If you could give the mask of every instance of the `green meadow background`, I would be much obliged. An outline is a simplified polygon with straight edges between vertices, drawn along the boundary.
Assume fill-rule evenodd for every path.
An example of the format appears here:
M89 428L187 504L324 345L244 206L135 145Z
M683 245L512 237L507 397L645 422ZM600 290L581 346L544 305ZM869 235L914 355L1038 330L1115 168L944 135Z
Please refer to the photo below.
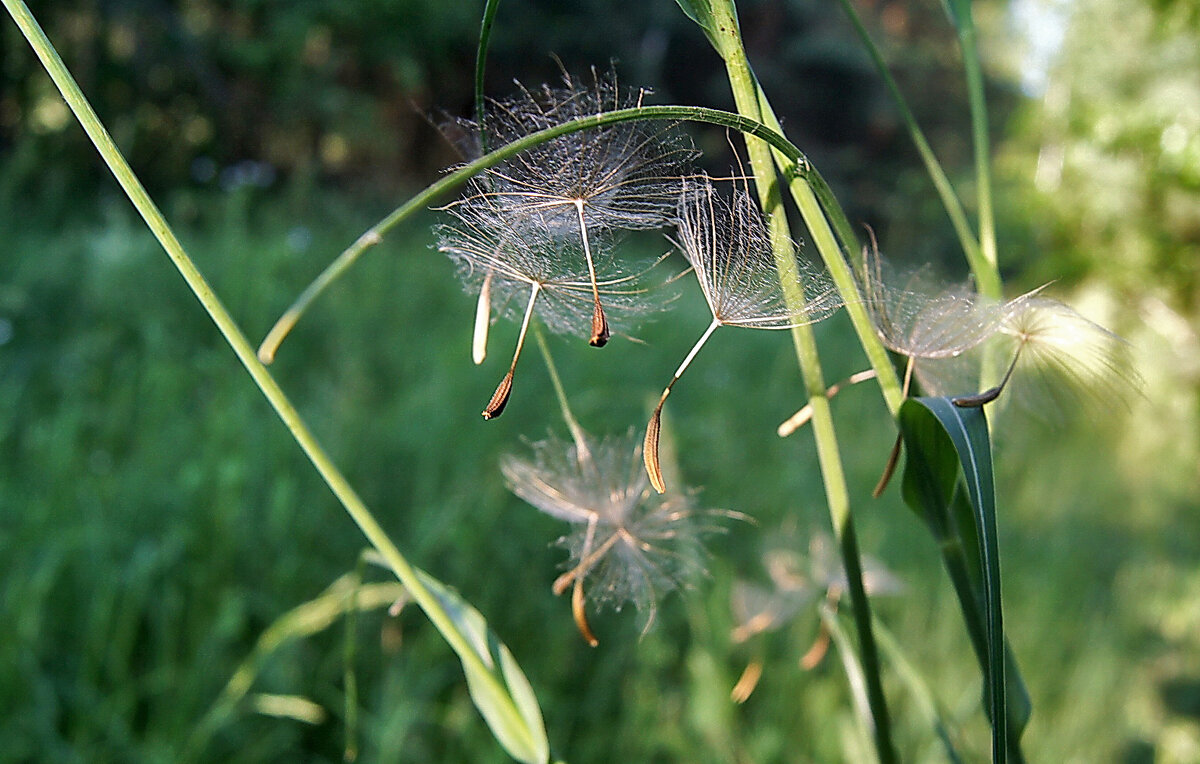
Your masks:
M354 568L365 542L290 438L98 160L13 24L4 19L0 40L0 762L341 761L349 727L365 762L506 762L471 703L457 660L417 609L367 612L261 654L250 693L304 697L321 711L306 721L241 705L212 731L199 724L269 625ZM1011 295L1052 280L1049 292L1128 339L1142 391L1040 419L1001 411L994 430L1007 629L1035 703L1025 749L1034 762L1200 762L1200 12L1187 0L984 1L975 4L989 82L1002 266ZM396 230L314 306L282 348L272 371L407 558L462 592L510 647L537 691L555 754L568 762L814 762L863 760L849 690L835 650L811 671L798 663L818 635L815 607L743 645L732 642L731 591L738 580L767 583L763 553L782 544L803 552L829 525L810 434L778 439L774 428L805 402L793 352L781 332L719 331L667 404L667 440L700 505L749 514L712 539L708 578L665 601L649 634L631 610L594 615L597 649L578 638L567 601L549 591L563 556L552 544L565 529L505 491L497 460L564 428L544 365L531 346L504 417L485 423L478 414L506 366L517 327L497 323L485 365L469 360L474 303L432 243L435 211ZM30 4L196 262L253 341L336 253L459 158L435 125L470 113L479 6L436 0L75 2ZM837 6L812 0L740 2L750 57L793 139L827 175L852 220L871 224L890 258L963 276L952 232L893 107ZM861 384L833 401L864 551L903 581L902 592L873 599L876 615L932 692L966 761L987 758L978 669L935 547L893 488L878 501L869 497L895 433L876 390ZM502 2L487 75L491 95L613 62L624 83L655 86L655 101L730 107L720 62L673 2ZM687 287L677 305L638 334L598 352L576 338L550 340L579 420L596 435L640 428L664 382L710 318L697 290ZM968 107L951 26L934 3L856 3L969 207L973 198ZM903 761L947 760L893 660L883 667ZM839 317L817 328L828 380L865 367L848 324ZM728 166L723 132L693 133L715 171ZM749 661L762 662L762 681L743 705L729 693ZM641 257L666 251L666 240L651 234L624 243ZM346 645L353 645L354 716L347 720Z

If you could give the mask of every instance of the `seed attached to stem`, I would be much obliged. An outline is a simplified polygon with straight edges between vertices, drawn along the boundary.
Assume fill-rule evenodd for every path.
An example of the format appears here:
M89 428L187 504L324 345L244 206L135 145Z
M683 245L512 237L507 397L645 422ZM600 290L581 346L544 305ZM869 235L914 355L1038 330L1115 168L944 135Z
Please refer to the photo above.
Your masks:
M483 418L488 420L498 417L503 411L508 401L511 391L516 366L521 353L540 288L540 284L534 283L531 288L530 298L523 318L512 362L508 371L499 384L487 406L482 413Z

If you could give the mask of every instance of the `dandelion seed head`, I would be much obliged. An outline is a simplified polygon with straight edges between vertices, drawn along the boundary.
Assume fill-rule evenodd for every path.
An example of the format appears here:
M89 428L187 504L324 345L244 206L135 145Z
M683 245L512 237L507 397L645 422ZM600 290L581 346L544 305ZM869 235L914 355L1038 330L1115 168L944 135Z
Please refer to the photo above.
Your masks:
M1140 377L1130 364L1127 344L1117 335L1084 317L1069 306L1057 300L1032 293L1011 302L1004 318L987 342L955 359L918 361L914 370L924 390L931 395L960 395L979 389L982 360L989 351L995 358L1016 359L1011 380L997 402L1002 407L1011 407L1045 421L1060 422L1078 412L1101 414L1126 405L1131 394L1140 389Z
M924 270L905 275L896 272L876 250L868 250L863 288L864 299L877 334L887 348L913 359L953 358L978 345L996 333L1012 308L1009 304L984 298L969 284L941 287L935 284Z
M520 321L534 283L541 289L534 310L550 331L586 336L593 309L591 280L579 238L559 235L550 220L539 212L509 213L492 205L485 197L457 202L446 209L451 219L437 228L437 248L457 264L459 276L467 293L479 294L487 280L493 316ZM597 280L597 289L609 313L609 321L616 331L631 331L642 317L667 307L673 298L669 290L651 296L644 278L657 262L637 269L615 258L609 242L596 238L592 248Z
M580 205L588 229L644 230L662 227L669 221L678 197L679 177L688 173L697 153L676 123L634 121L574 132L543 143L489 169L471 191L490 196L494 204L506 210L544 210L555 228L577 230ZM541 130L579 118L640 105L647 91L622 89L614 72L603 75L593 70L590 82L578 80L564 74L562 87L521 88L515 97L490 103L481 125L473 128L493 145L502 145Z
M623 436L596 440L589 438L583 456L577 446L552 437L532 445L532 457L506 456L500 467L511 491L543 513L572 524L572 530L557 541L569 553L566 569L576 569L584 579L588 596L599 606L609 605L618 610L631 601L649 623L662 596L673 589L687 587L704 572L701 535L717 530L710 513L696 510L689 495L679 493L657 494L651 489L641 466L640 441L631 431Z
M732 610L736 624L733 633L734 640L741 642L759 633L777 629L792 620L801 610L819 597L838 596L847 590L848 583L840 554L832 537L822 531L810 535L807 553L802 550L802 543L792 529L762 554L762 561L772 585L767 586L743 580L735 582L732 592ZM876 559L866 556L862 559L864 584L868 594L876 596L897 594L903 590L903 582Z
M1129 363L1128 346L1120 337L1086 318L1064 303L1045 297L1035 296L1023 302L1004 322L1001 331L1009 346L1021 352L1013 377L1011 396L1015 405L1048 418L1061 418L1073 410L1081 408L1094 412L1110 410L1127 404L1129 396L1140 388L1140 379Z
M694 271L715 320L724 325L766 329L785 329L823 320L842 306L841 298L829 279L808 262L794 256L793 262L806 303L804 312L799 313L787 304L771 241L762 215L746 190L739 187L730 200L720 197L709 178L685 179L678 212L678 244Z

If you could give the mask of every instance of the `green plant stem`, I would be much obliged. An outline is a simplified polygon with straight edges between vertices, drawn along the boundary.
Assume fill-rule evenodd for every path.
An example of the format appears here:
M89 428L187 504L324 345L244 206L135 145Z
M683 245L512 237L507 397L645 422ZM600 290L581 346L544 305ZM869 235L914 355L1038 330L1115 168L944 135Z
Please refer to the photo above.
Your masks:
M837 244L838 238L850 253L859 253L860 246L846 215L823 177L815 169L798 175L795 161L772 145L771 150L775 163L788 181L789 190L805 222L830 275L846 304L846 310L860 343L876 375L880 389L890 413L895 417L904 398L901 384L888 352L877 335L854 276ZM760 85L755 81L758 112L763 123L774 131L782 133L782 128ZM837 233L836 239L830 229L830 220Z
M833 527L842 550L866 678L866 689L876 747L881 764L893 764L897 758L890 734L890 720L882 685L880 664L872 632L869 605L862 579L861 559L850 510L849 495L815 339L811 326L800 326L791 331L802 375L813 409L812 419L820 466ZM803 288L796 272L793 248L782 203L773 155L768 144L748 137L746 142L762 208L767 215L785 298L792 309L804 308ZM719 51L723 58L739 113L763 122L760 92L746 57L732 0L711 3L718 31ZM831 245L838 260L845 264L822 213L809 206L800 210L815 239L815 227L828 235L828 239L816 241L824 256Z
M3 0L4 5L29 42L106 164L186 282L288 430L371 545L376 549L438 630L464 661L478 664L476 673L494 683L498 694L507 696L507 690L495 680L465 636L457 629L437 598L421 581L419 571L406 560L323 449L275 380L259 360L238 326L194 264L114 143L55 49L22 0ZM513 726L523 729L523 720L514 715Z
M839 0L887 88L898 110L955 231L981 294L995 299L1001 295L1001 286L994 262L987 260L972 230L961 202L926 138L900 89L887 66L880 51L871 38L859 15L849 0Z
M988 286L993 292L984 291L984 284L980 282L979 287L982 294L993 299L1001 299L992 193L989 131L983 75L976 42L976 30L973 20L970 0L950 0L951 13L954 19L962 52L968 92L975 160L978 211L979 217L979 238L982 251L982 258L991 272L988 277Z
M475 118L480 130L479 134L482 151L486 153L489 149L486 131L484 129L485 106L484 85L487 53L492 29L500 0L486 0L484 11L481 23L479 39L477 48L474 84L475 106Z
M578 458L582 460L588 458L589 452L583 431L570 406L566 393L543 330L538 322L532 323L532 331L546 365L562 415L576 445Z

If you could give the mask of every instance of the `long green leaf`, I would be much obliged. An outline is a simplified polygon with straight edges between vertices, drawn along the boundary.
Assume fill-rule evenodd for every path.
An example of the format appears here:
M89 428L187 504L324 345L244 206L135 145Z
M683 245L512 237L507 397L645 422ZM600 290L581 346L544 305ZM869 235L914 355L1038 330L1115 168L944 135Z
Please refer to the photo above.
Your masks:
M985 707L993 728L993 759L1004 762L1009 754L1021 761L1019 738L1029 716L1029 699L1005 640L1003 627L991 449L986 416L981 408L959 408L948 398L920 398L907 401L900 409L899 423L908 455L903 481L903 496L911 508L922 517L938 541L987 682Z
M527 764L545 764L549 758L549 746L542 716L533 689L509 650L488 626L483 616L448 587L422 571L418 571L421 580L439 601L458 631L467 637L466 646L471 654L465 653L463 645L452 645L460 655L472 700L499 742L512 757Z

